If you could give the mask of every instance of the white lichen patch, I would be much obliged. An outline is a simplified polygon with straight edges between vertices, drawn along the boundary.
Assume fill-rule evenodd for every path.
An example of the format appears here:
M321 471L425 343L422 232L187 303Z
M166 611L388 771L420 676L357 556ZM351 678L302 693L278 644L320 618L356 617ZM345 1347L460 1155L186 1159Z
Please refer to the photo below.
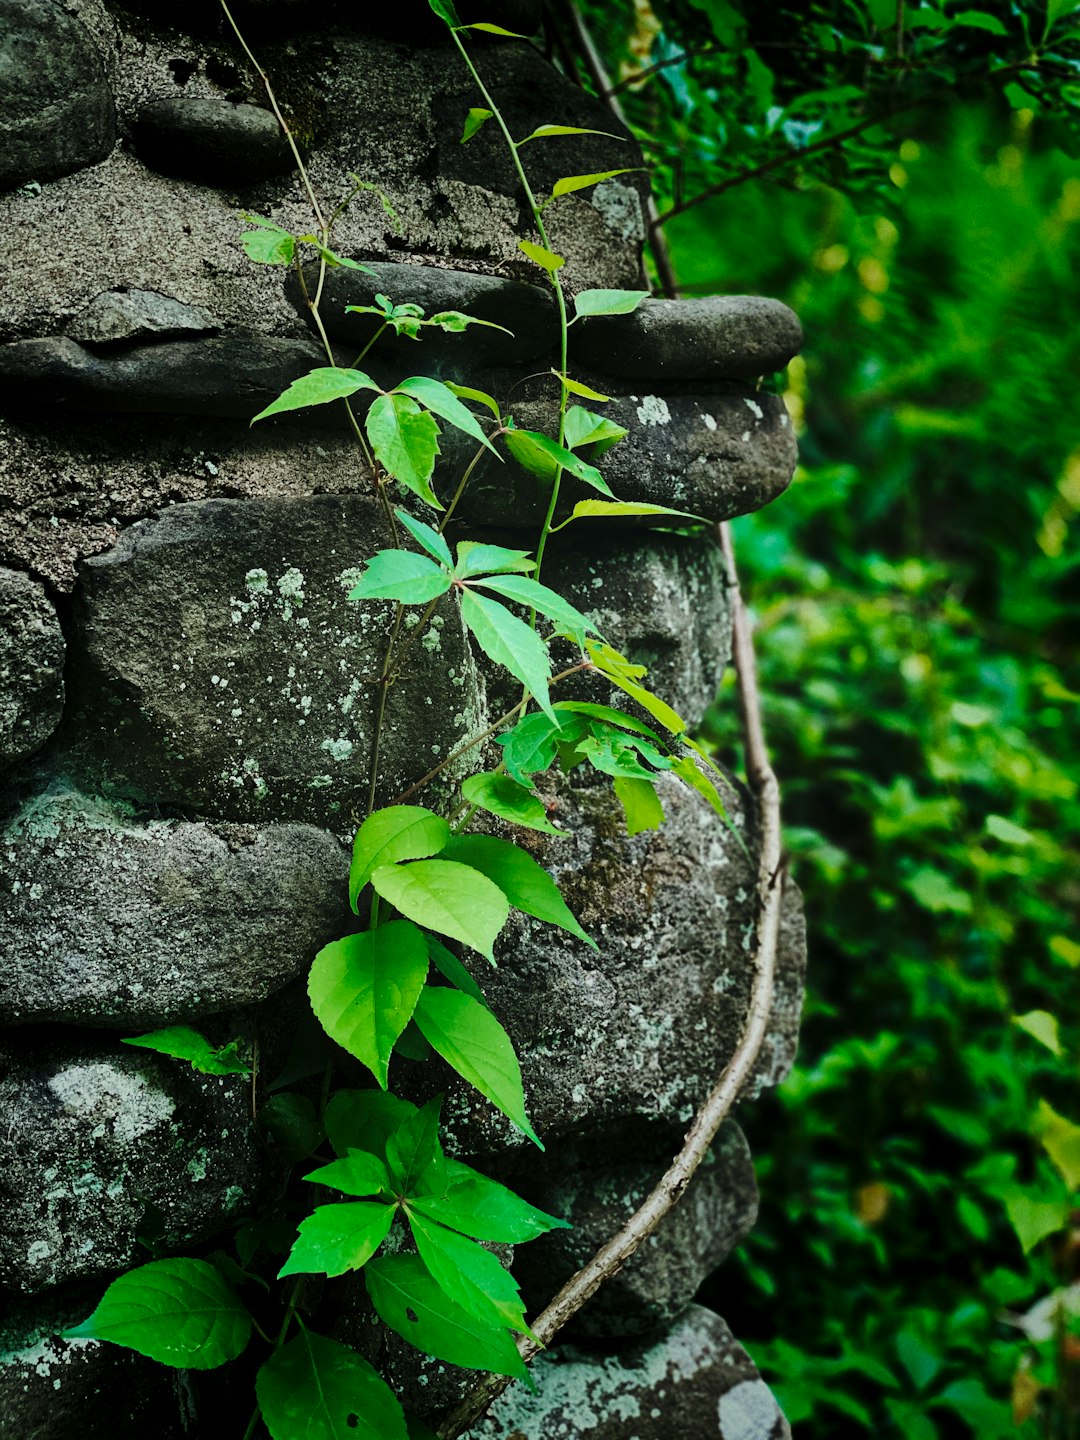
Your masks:
M648 395L643 397L635 409L640 423L644 426L659 426L668 425L671 421L671 415L670 410L665 400L658 396Z
M744 397L744 403L758 421L764 420L764 410L756 401L748 397Z
M714 416L708 413L702 413L701 419L707 429L713 433L718 429L717 422Z
M721 1397L718 1406L718 1416L722 1440L769 1440L780 1414L776 1400L761 1379L743 1381Z
M169 1120L175 1109L173 1100L164 1092L152 1088L144 1076L127 1072L107 1061L69 1067L49 1080L49 1088L69 1114L111 1122L114 1138L127 1144Z
M328 738L323 740L320 748L329 754L332 759L338 762L345 762L351 757L354 748L353 742L343 736L335 739Z

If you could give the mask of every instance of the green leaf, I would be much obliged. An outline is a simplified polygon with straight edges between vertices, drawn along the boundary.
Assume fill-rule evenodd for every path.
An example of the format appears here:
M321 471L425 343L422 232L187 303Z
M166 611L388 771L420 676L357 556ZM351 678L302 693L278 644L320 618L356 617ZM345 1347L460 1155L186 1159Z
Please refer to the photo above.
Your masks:
M1013 1025L1024 1031L1042 1044L1056 1056L1060 1058L1063 1054L1059 1036L1058 1018L1046 1011L1034 1010L1022 1015L1015 1015L1011 1017Z
M476 22L460 27L464 29L493 34L508 38L515 38L527 40L529 37L518 32L512 31L496 24L489 22Z
M405 604L425 604L450 590L452 580L448 571L427 557L400 549L378 551L368 562L359 582L349 593L349 600L376 599L393 599Z
M517 572L528 574L535 570L536 562L529 551L511 549L481 542L461 541L457 547L457 563L454 571L456 578L463 579L471 578L479 574Z
M1056 1112L1046 1100L1040 1100L1034 1122L1033 1129L1045 1151L1071 1191L1080 1190L1080 1127Z
M386 1089L389 1061L395 1042L410 1019L427 974L429 961L424 937L414 924L398 920L361 934L348 936L324 946L315 957L307 985L313 1009L329 1036L370 1069L381 1087ZM374 872L376 879L395 867L383 865ZM441 862L416 862L429 865Z
M447 1158L446 1163L447 1187L439 1193L410 1196L410 1209L418 1211L442 1224L478 1239L502 1243L523 1243L556 1229L570 1229L569 1223L535 1208L508 1188L457 1160Z
M480 107L474 107L469 109L464 125L460 143L464 145L475 136L482 127L493 115L493 111Z
M441 328L444 332L458 334L463 333L473 325L496 329L512 337L514 332L495 322L472 316L456 310L440 311L423 321L424 326Z
M537 611L553 622L557 633L569 636L581 645L587 632L599 634L596 625L556 592L526 576L506 574L497 579L489 577L478 580L477 584L523 606Z
M628 835L633 836L644 831L659 829L664 821L664 810L653 783L646 779L620 776L613 780L614 791L622 806L626 817Z
M594 135L617 140L624 143L628 140L626 136L582 127L554 124L545 124L535 128L528 136L517 142L519 148L532 140L544 138L553 138L576 135Z
M153 1050L175 1058L186 1060L197 1071L213 1075L239 1075L247 1077L251 1072L250 1066L238 1056L239 1042L233 1041L215 1048L201 1033L189 1026L171 1026L136 1037L123 1038L122 1043Z
M528 787L528 774L545 771L553 764L561 732L561 723L542 713L535 712L525 716L508 732L498 737L496 742L503 748L503 762L511 777L521 785ZM564 702L559 702L555 709L560 710Z
M549 693L550 663L546 646L537 633L500 604L467 589L461 593L461 608L462 618L482 649L495 663L504 667L528 689L545 713L553 715Z
M1005 843L1018 846L1026 846L1034 843L1034 838L1031 833L1004 817L996 815L988 815L986 821L986 830L994 838Z
M587 445L595 446L595 454L599 456L607 452L628 433L626 428L590 412L579 406L574 406L566 414L564 428L564 438L568 448L575 449Z
M414 1022L410 1021L398 1039L395 1046L395 1053L405 1058L424 1063L432 1057L432 1050L419 1031Z
M323 1115L327 1136L337 1155L345 1156L353 1149L383 1154L388 1137L411 1115L419 1112L415 1105L395 1095L377 1090L339 1090L331 1098Z
M417 1025L433 1048L469 1083L488 1099L540 1148L544 1148L531 1126L526 1115L520 1067L508 1035L491 1012L468 996L456 990L426 986L415 1011Z
M554 184L552 191L552 199L590 187L619 175L633 172L641 167L622 167L622 168L590 174L585 174L563 177Z
M469 865L485 874L503 891L511 905L527 914L563 929L596 948L596 944L583 929L566 905L553 879L541 865L519 846L493 837L463 834L452 837L446 852L447 857Z
M305 1176L306 1181L327 1186L354 1197L365 1197L390 1191L390 1179L385 1165L377 1155L352 1149L342 1158L325 1165Z
M575 299L575 320L591 317L617 315L633 313L650 296L649 291L609 289L589 289L579 293Z
M461 23L454 6L451 0L428 0L429 7L437 17L441 19L452 28L461 28Z
M651 781L656 770L673 769L676 761L641 738L628 736L622 731L594 725L589 733L576 742L577 755L600 772L615 777L633 778Z
M309 1097L293 1092L271 1096L258 1111L257 1124L292 1163L305 1159L318 1149L324 1133L313 1103Z
M450 1364L527 1379L525 1367L508 1330L484 1325L447 1298L417 1254L380 1257L365 1268L365 1281L373 1306L385 1324L412 1345Z
M923 865L903 881L904 886L912 895L920 906L936 914L944 913L971 914L973 901L971 895L957 887L945 873L931 866Z
M379 387L364 372L336 367L320 367L295 380L280 397L253 418L251 424L272 415L341 400L361 390L377 391Z
M373 812L359 827L354 841L350 871L350 902L356 911L356 898L368 883L374 868L407 860L429 858L442 850L450 836L450 829L446 821L423 807L402 805L387 807Z
M660 747L664 743L659 735L647 725L635 717L609 706L589 702L561 701L555 704L556 711L560 716L573 714L600 720L613 727L622 729L648 738Z
M239 1357L248 1342L252 1318L215 1266L198 1259L185 1258L155 1261L125 1273L110 1284L94 1312L82 1323L62 1332L63 1338L105 1340L128 1348L157 1361L180 1369L211 1369Z
M559 470L565 470L585 483L607 495L613 493L597 468L541 433L525 430L511 429L506 431L503 437L510 454L524 468L544 480L553 481Z
M673 771L683 782L698 792L721 818L727 819L727 811L722 797L714 784L700 769L688 755L676 761Z
M436 560L450 569L454 566L449 547L440 532L409 514L406 510L397 507L395 514L399 522L420 545Z
M291 264L295 255L296 238L293 234L272 222L250 214L245 214L240 217L247 222L261 228L241 235L240 242L249 259L257 263L270 264Z
M519 242L519 249L529 258L550 274L554 274L558 269L565 265L565 258L540 245L530 241L524 240Z
M605 403L610 402L612 397L601 393L584 384L552 368L551 373L557 378L564 389L571 393L599 403ZM573 449L573 442L568 438L566 443Z
M389 1233L397 1207L396 1202L355 1201L318 1206L299 1226L299 1235L278 1278L293 1274L319 1273L332 1277L363 1267L381 1245Z
M622 690L665 728L678 736L686 729L686 722L668 705L636 682L631 676L634 671L641 671L642 667L630 666L626 660L609 646L597 644L591 640L586 642L587 651L599 670L618 688Z
M396 1193L407 1196L416 1188L420 1178L442 1154L439 1139L441 1096L430 1101L415 1115L404 1122L387 1140L387 1160Z
M494 398L485 392L474 388L446 381L445 386L452 394L461 399L471 400L486 407L492 414L497 423L500 421L500 409Z
M468 945L492 961L493 943L508 917L508 905L504 895L489 879L465 866L441 860L419 860L407 865L382 865L375 870L371 878L376 891L410 920ZM423 961L427 965L426 946Z
M374 194L379 201L384 211L398 234L402 234L404 227L394 207L389 199L379 186L370 181L362 179L355 174L350 173L350 177L353 181L357 191L366 191Z
M434 935L426 935L430 961L453 986L470 996L479 1003L487 1005L483 992L463 963L444 945Z
M359 1354L336 1341L317 1334L302 1326L299 1336L275 1351L259 1370L256 1379L256 1394L263 1421L274 1440L360 1440L411 1440L401 1407L394 1393Z
M466 778L462 783L462 796L472 805L524 827L565 838L566 832L559 829L549 821L543 802L532 791L509 776L490 771Z
M1025 1254L1029 1253L1040 1241L1066 1227L1072 1208L1067 1200L1047 1201L1032 1198L1017 1187L1003 1193L1000 1197L1004 1202L1009 1220L1015 1231Z
M365 421L365 429L375 455L389 474L426 502L437 508L443 508L431 489L430 482L439 448L439 431L435 418L406 394L379 395L372 404Z
M701 522L701 517L663 506L644 503L631 502L584 500L576 503L569 518L553 529L561 529L575 520L587 518L615 518L637 516L668 516L683 520Z
M923 1339L914 1331L905 1327L896 1335L895 1346L898 1357L916 1389L920 1391L926 1388L940 1372L943 1362L942 1357L938 1351L929 1347Z
M524 1319L524 1307L517 1284L495 1255L477 1243L434 1222L409 1207L407 1211L410 1225L420 1257L433 1278L450 1300L481 1322L494 1327L507 1327L531 1336Z
M1007 37L1010 33L1000 19L995 16L982 11L969 10L955 14L951 18L953 25L980 29L999 36Z
M451 388L440 381L427 377L412 377L401 382L395 389L395 394L405 394L421 404L428 410L481 443L499 458L490 441L485 435L473 413L465 406Z

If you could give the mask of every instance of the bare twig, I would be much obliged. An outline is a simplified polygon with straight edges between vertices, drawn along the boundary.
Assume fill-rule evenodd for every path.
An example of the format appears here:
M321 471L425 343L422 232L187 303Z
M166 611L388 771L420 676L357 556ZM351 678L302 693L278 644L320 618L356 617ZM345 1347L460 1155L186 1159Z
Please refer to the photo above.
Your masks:
M733 656L738 676L747 778L758 805L760 848L756 889L758 908L753 980L745 1025L736 1049L686 1135L683 1146L658 1184L624 1226L569 1280L531 1326L540 1344L523 1336L516 1342L523 1359L528 1362L571 1320L606 1280L615 1274L658 1227L679 1200L752 1073L766 1035L774 994L784 868L781 845L779 787L766 750L750 623L740 595L729 526L717 527L734 609ZM492 1375L481 1381L448 1416L437 1433L444 1440L454 1440L470 1428L512 1381L508 1377Z

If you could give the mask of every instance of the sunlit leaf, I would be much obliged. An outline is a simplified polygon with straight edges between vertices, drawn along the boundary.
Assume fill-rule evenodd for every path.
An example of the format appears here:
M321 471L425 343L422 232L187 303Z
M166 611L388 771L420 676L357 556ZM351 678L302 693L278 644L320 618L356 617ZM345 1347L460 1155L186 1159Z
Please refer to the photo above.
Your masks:
M450 830L446 821L423 807L399 805L376 810L361 824L354 840L350 873L350 901L355 912L357 897L369 880L373 870L379 866L407 860L428 858L438 853L449 839Z
M452 837L446 852L447 857L472 866L488 876L504 893L512 906L528 914L569 932L596 948L595 943L582 928L565 903L558 888L546 870L521 847L494 837L462 834Z
M534 792L508 775L502 775L495 772L486 772L467 777L462 783L462 795L469 803L510 822L550 834L564 836L566 832L560 830L549 820L543 803Z
M432 415L407 394L395 393L377 397L370 407L365 422L365 429L374 454L389 474L426 502L437 508L442 508L429 485L439 452L439 428Z
M638 167L624 167L611 170L589 174L576 175L564 177L555 182L552 191L552 198L557 198L561 196L588 188L622 174L629 173Z
M642 302L650 298L649 291L608 289L591 289L580 292L575 298L575 319L600 316L628 314L635 312Z
M212 1075L251 1075L251 1066L239 1057L239 1041L232 1041L216 1048L198 1031L188 1026L171 1026L136 1037L125 1037L122 1043L153 1050L188 1062L195 1070Z
M276 414L333 402L350 396L362 390L379 390L378 386L364 372L336 367L320 367L293 381L282 395L253 418L252 423Z
M595 390L583 383L553 369L551 373L556 376L563 388L571 393L598 403L606 403L611 401L611 397ZM567 445L573 448L573 441L566 437Z
M319 1205L299 1226L299 1235L285 1264L279 1272L279 1279L292 1274L317 1273L333 1277L364 1266L381 1245L389 1233L397 1207L396 1203L363 1201Z
M1080 1127L1055 1111L1044 1098L1039 1103L1033 1124L1034 1131L1047 1154L1071 1191L1080 1190Z
M588 128L556 124L545 124L535 128L532 132L517 143L519 147L535 139L548 138L556 138L575 135L594 135L612 139L622 142L626 142L627 136Z
M1012 1015L1012 1023L1038 1041L1060 1059L1063 1053L1059 1036L1059 1024L1057 1018L1048 1012L1039 1010L1034 1010L1022 1015Z
M474 107L469 109L464 125L460 143L465 144L474 137L487 121L492 118L493 112L488 109L480 107Z
M530 241L524 240L519 242L519 247L523 253L551 275L565 264L565 258L540 245Z
M379 866L371 876L372 884L378 893L410 920L470 946L491 961L493 944L508 915L508 904L501 890L484 876L466 866L441 860L420 860L409 864ZM423 961L427 965L426 948Z

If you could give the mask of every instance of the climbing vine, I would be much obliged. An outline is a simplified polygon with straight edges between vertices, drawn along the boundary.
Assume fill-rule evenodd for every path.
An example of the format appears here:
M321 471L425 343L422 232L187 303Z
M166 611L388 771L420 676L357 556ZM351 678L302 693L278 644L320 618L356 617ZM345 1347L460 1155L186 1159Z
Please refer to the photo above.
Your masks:
M523 156L527 146L597 131L552 123L515 139L464 43L472 30L510 34L494 24L463 25L448 0L431 0L484 102L463 116L462 144L493 122L506 142L536 234L519 247L544 275L558 313L557 424L553 435L520 426L495 396L419 373L386 389L360 365L385 332L419 342L432 328L456 335L485 322L455 310L433 314L384 294L348 310L373 317L375 332L352 366L338 365L320 316L326 269L367 268L332 249L334 219L370 183L359 179L339 210L325 214L294 144L294 157L313 212L315 231L298 235L256 215L241 240L252 262L292 268L329 362L296 380L252 422L329 403L344 408L380 505L390 543L367 562L349 600L393 603L376 693L368 803L353 843L348 902L364 928L328 944L315 957L307 982L312 1011L327 1035L370 1071L377 1088L331 1091L329 1069L318 1109L304 1095L277 1094L259 1117L309 1169L302 1178L319 1198L298 1225L277 1275L284 1285L275 1334L266 1331L238 1292L258 1275L249 1267L268 1231L251 1224L237 1236L238 1264L229 1257L155 1259L113 1281L93 1314L65 1335L113 1341L171 1366L208 1370L242 1355L255 1329L269 1351L256 1376L250 1437L262 1422L275 1440L354 1433L372 1440L419 1440L429 1435L362 1356L306 1324L305 1279L361 1272L373 1310L391 1331L444 1362L509 1378L529 1378L524 1361L551 1337L530 1328L517 1285L489 1244L521 1244L564 1224L443 1151L439 1097L420 1107L388 1090L391 1057L438 1055L536 1145L516 1054L477 980L450 946L463 946L495 965L495 946L513 908L595 947L544 868L518 843L471 830L477 815L558 837L536 786L556 763L565 774L586 766L612 779L631 835L660 826L665 815L654 782L664 772L681 779L726 819L717 770L676 711L647 687L645 669L621 656L589 618L540 580L549 538L564 527L603 517L644 516L686 529L696 518L665 507L619 501L593 462L628 433L596 411L608 398L569 373L569 328L587 317L632 313L648 292L588 289L569 301L545 223L547 206L625 171L563 176L542 198L534 192ZM451 594L478 650L521 686L519 701L442 760L391 805L375 808L387 695L404 674L406 659ZM447 529L478 465L506 454L546 486L546 513L532 550L448 539ZM678 1162L647 1222L652 1229L681 1190L745 1079L768 1014L769 965L751 1007L752 1044L744 1045L691 1135L698 1150ZM251 1073L235 1044L216 1050L194 1029L174 1027L129 1042L164 1051L213 1074ZM439 810L410 802L472 752L487 754L493 766L465 778ZM558 698L560 683L587 671L624 695L631 709ZM471 438L477 448L455 483L438 463L445 426ZM596 492L556 523L565 474ZM574 647L575 662L555 673L550 647L555 640ZM638 1225L606 1273L650 1232ZM318 276L311 286L304 265L314 258ZM271 104L292 143L268 82ZM603 1281L605 1260L588 1283Z

